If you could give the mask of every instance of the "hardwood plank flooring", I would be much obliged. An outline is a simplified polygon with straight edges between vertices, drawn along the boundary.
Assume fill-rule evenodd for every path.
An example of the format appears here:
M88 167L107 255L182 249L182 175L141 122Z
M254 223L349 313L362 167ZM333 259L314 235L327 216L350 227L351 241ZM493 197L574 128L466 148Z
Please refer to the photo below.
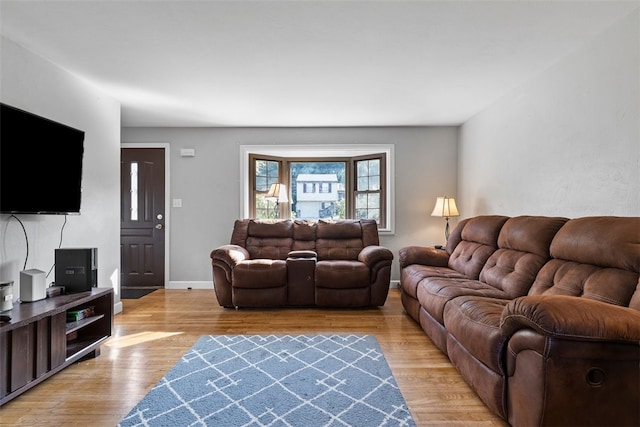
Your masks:
M218 305L213 290L159 290L139 299L123 300L123 312L115 316L113 336L103 346L99 357L74 364L0 408L0 426L115 426L129 411L203 334L278 334L345 333L371 334L376 337L392 370L417 426L507 426L505 422L490 412L463 380L445 356L435 347L417 324L403 311L398 289L391 289L387 303L380 309L353 310L311 309L224 309Z

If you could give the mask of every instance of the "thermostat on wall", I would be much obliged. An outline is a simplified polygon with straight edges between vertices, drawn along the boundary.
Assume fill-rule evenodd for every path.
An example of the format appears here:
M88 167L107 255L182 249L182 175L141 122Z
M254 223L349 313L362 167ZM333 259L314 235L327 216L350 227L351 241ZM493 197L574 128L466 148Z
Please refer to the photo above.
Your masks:
M181 150L180 148L180 153L181 157L195 157L195 149L191 148L182 148Z

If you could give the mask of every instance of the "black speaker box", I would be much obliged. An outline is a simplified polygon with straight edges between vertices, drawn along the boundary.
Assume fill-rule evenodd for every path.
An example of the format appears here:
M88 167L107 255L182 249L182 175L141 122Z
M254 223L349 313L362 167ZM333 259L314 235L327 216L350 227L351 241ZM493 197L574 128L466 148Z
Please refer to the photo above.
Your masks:
M55 250L55 286L64 286L67 294L89 291L93 287L97 287L97 248L63 248Z

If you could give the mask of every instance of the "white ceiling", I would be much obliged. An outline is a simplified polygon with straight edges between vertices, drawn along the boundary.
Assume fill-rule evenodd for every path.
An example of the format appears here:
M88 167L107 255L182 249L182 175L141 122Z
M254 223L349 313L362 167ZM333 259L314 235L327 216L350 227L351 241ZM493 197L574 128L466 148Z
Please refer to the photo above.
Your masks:
M98 86L122 103L122 126L359 126L454 125L462 123L514 88L531 79L577 49L640 6L638 1L330 1L118 1L96 0L72 1L0 1L0 32L4 36Z

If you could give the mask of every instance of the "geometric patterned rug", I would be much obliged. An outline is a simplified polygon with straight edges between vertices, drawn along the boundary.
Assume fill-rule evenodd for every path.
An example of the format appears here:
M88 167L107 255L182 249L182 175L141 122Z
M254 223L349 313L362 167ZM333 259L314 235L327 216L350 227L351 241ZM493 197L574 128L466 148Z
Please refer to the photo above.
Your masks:
M293 426L297 427L336 426L416 426L390 369L374 336L332 334L328 335L213 335L200 337L194 345L134 408L125 417L118 426Z

